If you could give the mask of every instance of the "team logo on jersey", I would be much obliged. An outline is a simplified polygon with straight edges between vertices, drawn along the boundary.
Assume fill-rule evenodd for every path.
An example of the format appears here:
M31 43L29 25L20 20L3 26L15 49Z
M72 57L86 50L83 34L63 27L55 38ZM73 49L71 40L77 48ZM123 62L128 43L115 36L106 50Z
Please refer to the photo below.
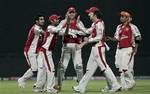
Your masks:
M120 39L120 40L128 38L128 36L124 35L122 35Z

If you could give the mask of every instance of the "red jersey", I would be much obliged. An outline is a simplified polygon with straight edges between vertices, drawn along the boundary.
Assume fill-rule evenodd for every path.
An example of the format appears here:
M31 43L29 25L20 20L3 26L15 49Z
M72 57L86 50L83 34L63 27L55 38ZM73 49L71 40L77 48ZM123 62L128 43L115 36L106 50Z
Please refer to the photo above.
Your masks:
M76 43L80 44L82 39L81 36L77 36L77 38L74 38L70 35L66 35L64 38L64 43ZM77 23L76 20L73 20L69 25L69 31L68 32L71 30L76 30L77 32L81 30L77 27ZM68 27L67 26L66 23L63 27L64 28Z
M40 49L40 41L41 43L40 38L41 36L42 38L41 33L42 32L44 32L41 27L35 24L36 25L33 25L29 32L26 43L24 49L24 51L28 52L29 51L35 53L37 53Z
M57 28L56 27L49 25L47 28L46 33L45 31L44 38L42 48L46 50L50 50L49 51L53 50L57 42L58 36L58 35L57 31L53 31L53 29Z
M140 36L141 36L140 32L136 25L130 23L126 26L121 25L123 24L118 25L114 36L119 42L118 43L118 47L120 48L135 47L135 37Z
M132 31L130 26L128 25L126 26L122 26L120 27L119 38L119 48L125 48L132 47Z

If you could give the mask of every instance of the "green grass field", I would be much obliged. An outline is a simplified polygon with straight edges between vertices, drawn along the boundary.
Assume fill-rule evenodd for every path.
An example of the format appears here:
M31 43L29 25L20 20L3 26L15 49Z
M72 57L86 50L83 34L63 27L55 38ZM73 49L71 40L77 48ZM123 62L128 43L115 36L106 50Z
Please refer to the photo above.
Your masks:
M33 92L32 87L35 82L36 81L30 81L32 80L28 81L27 80L26 87L27 88L22 89L18 88L18 84L17 81L0 81L0 94L49 94L47 93L37 93ZM150 80L136 80L136 87L133 89L129 91L123 91L117 92L114 94L150 94ZM88 85L88 88L86 93L84 94L110 94L108 93L104 93L100 92L100 88L101 90L105 85L106 84L104 80L91 80ZM65 80L63 86L62 91L57 94L77 94L79 93L75 93L72 89L72 86L75 85L75 81L69 80Z

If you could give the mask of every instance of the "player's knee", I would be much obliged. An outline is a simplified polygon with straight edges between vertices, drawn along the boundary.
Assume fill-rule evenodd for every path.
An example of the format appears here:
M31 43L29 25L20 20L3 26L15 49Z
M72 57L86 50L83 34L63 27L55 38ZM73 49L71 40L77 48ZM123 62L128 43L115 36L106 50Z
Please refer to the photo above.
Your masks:
M38 70L43 70L45 68L43 67L38 67Z
M123 71L125 74L128 70L127 69L123 69Z
M105 74L103 73L107 70L105 69L101 71L101 74Z
M75 68L77 70L82 70L84 68L82 66L76 65Z
M37 71L32 71L33 75L36 76L37 75Z
M66 69L64 68L66 67L61 66L59 70L61 73L64 73Z

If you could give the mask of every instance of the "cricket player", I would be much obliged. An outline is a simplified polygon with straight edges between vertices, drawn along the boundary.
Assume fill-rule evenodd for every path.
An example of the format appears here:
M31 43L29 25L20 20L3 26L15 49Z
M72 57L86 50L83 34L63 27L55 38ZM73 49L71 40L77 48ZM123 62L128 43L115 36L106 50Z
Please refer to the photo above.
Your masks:
M57 42L58 37L63 35L65 34L65 30L63 29L63 25L67 22L67 18L66 16L65 20L61 21L61 23L59 23L59 18L61 17L55 14L54 14L49 17L49 19L50 25L48 26L44 35L43 43L41 48L39 52L38 61L38 68L39 66L38 70L37 81L34 87L34 91L36 92L40 92L47 90L45 91L51 93L55 93L59 92L55 89L54 90L55 80L55 75L54 77L55 72L54 65L52 57L52 50L54 49ZM44 90L45 81L46 81L45 77L43 76L47 76L47 88ZM68 33L68 35L72 36L73 33Z
M117 26L116 32L115 33L114 38L109 37L107 38L113 41L117 41L118 42L115 58L115 64L118 69L119 69L120 77L121 82L122 90L127 90L132 89L135 85L135 81L133 76L134 56L136 54L138 46L142 38L141 37L140 31L139 30L136 25L135 25L131 23L132 19L132 17L130 13L126 11L122 11L121 13L120 11L120 20L121 24Z
M53 93L58 93L56 92L58 91L53 88L55 84L55 70L53 61L52 56L52 50L54 49L55 45L56 45L60 30L62 29L62 24L58 25L60 16L59 16L55 14L54 14L50 16L49 19L50 24L47 28L44 36L43 44L40 50L38 60L40 69L39 70L37 78L36 87L34 87L34 91L36 92L43 91L43 87L45 83L45 79L41 79L44 77L41 77L46 75L43 75L44 70L46 69L47 77L47 85L46 92Z
M81 31L80 30L77 26L77 17L76 19L77 14L76 9L73 7L69 7L71 8L68 8L67 14L69 21L63 25L63 29L67 30L66 31L66 33L63 38L63 44L61 57L58 67L58 85L55 86L55 88L61 90L62 82L63 78L64 80L64 75L66 70L71 57L72 55L72 58L74 66L77 76L77 81L80 81L83 75L83 68L81 54L81 48L80 50L76 50L77 44L80 44L82 40L82 36L80 36L85 34L83 33L77 33ZM71 33L69 32L74 32L75 36L74 37L67 34L67 33Z
M106 79L107 83L107 91L102 90L102 92L115 92L121 89L120 85L118 83L116 78L109 66L106 62L105 55L106 48L104 38L104 24L103 20L99 19L100 13L99 14L99 9L96 7L91 7L90 9L86 10L91 21L93 22L91 28L87 29L86 29L80 25L78 26L85 32L90 34L89 38L86 38L85 42L84 42L78 46L80 48L86 44L91 43L93 44L91 52L87 65L86 72L82 79L80 81L78 85L73 87L74 91L82 93L84 93L86 90L87 85L90 79L96 70L98 66L99 67L101 71L104 75Z
M21 78L18 79L18 83L19 87L24 88L25 86L25 81L30 78L37 73L38 66L37 65L37 58L40 47L40 42L41 44L40 38L44 32L42 28L44 24L45 20L44 21L44 16L42 15L37 15L35 18L35 23L30 30L28 35L26 43L24 49L24 54L29 66L30 66L30 67Z

